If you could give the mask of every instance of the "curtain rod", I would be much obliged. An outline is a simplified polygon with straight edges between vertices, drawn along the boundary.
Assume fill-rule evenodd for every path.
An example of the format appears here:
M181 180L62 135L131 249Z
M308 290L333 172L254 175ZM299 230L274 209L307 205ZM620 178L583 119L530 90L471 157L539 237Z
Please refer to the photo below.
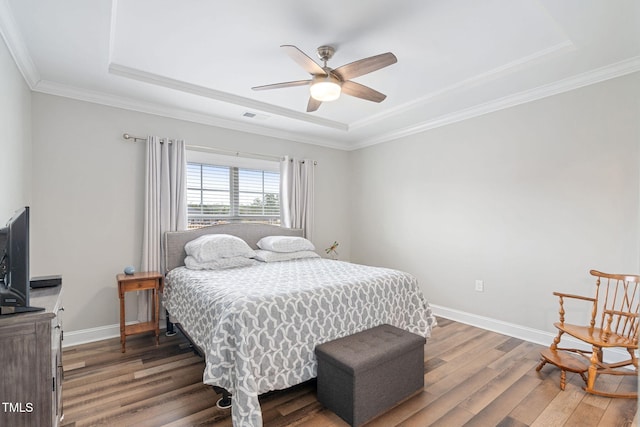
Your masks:
M210 152L218 154L226 155L230 155L238 157L243 157L267 160L277 161L281 161L284 157L273 156L255 153L245 153L238 151L219 149L210 147L195 145L186 145L187 148L197 150ZM145 137L139 137L133 136L127 133L123 133L123 138L127 140L132 139L136 142L141 141L145 141L148 139ZM175 141L171 139L161 139L162 142L167 141L171 144Z

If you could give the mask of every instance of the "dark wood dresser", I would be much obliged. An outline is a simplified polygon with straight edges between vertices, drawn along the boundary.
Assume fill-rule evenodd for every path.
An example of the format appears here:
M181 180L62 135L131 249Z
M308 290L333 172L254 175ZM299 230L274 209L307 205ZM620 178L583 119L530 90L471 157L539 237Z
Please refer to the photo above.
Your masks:
M63 332L61 314L62 309L61 296L61 286L32 290L30 296L30 305L37 307L45 307L43 311L0 316L0 393L0 426L18 427L23 426L58 426L62 417L62 357L61 344Z

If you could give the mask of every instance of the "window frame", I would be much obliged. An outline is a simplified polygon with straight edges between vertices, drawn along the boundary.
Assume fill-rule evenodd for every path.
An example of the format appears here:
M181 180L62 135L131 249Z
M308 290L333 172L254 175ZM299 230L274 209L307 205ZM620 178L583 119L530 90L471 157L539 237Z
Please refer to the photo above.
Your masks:
M193 164L208 165L229 168L229 215L199 213L192 215L187 207L187 216L188 228L197 228L220 223L251 222L259 222L277 225L281 225L281 213L278 205L278 215L262 215L240 214L240 169L262 172L262 197L271 193L265 192L265 181L264 176L265 172L278 174L278 179L280 174L280 162L257 159L243 158L193 150L187 150L187 164ZM202 195L205 190L203 186L202 168L199 188L189 186L187 181L187 192L195 190L201 192L200 200L202 205ZM278 200L282 199L278 183Z

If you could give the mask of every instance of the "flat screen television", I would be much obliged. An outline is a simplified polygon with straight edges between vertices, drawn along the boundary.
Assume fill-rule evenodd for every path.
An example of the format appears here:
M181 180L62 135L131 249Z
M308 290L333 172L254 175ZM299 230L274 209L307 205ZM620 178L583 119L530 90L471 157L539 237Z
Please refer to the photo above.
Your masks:
M37 307L31 307L29 299L30 285L29 258L29 206L17 211L9 220L4 228L0 228L0 315L43 310Z

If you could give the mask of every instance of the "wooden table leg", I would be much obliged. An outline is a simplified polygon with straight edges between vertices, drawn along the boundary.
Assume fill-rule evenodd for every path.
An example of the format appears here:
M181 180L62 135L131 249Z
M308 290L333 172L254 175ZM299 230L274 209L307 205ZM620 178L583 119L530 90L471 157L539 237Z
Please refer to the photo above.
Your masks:
M120 293L120 334L121 348L121 352L124 353L125 351L125 339L126 341L125 332L125 304L124 295Z
M156 342L156 346L160 345L159 344L159 294L158 289L154 289L153 291L154 303L154 320L155 326Z

